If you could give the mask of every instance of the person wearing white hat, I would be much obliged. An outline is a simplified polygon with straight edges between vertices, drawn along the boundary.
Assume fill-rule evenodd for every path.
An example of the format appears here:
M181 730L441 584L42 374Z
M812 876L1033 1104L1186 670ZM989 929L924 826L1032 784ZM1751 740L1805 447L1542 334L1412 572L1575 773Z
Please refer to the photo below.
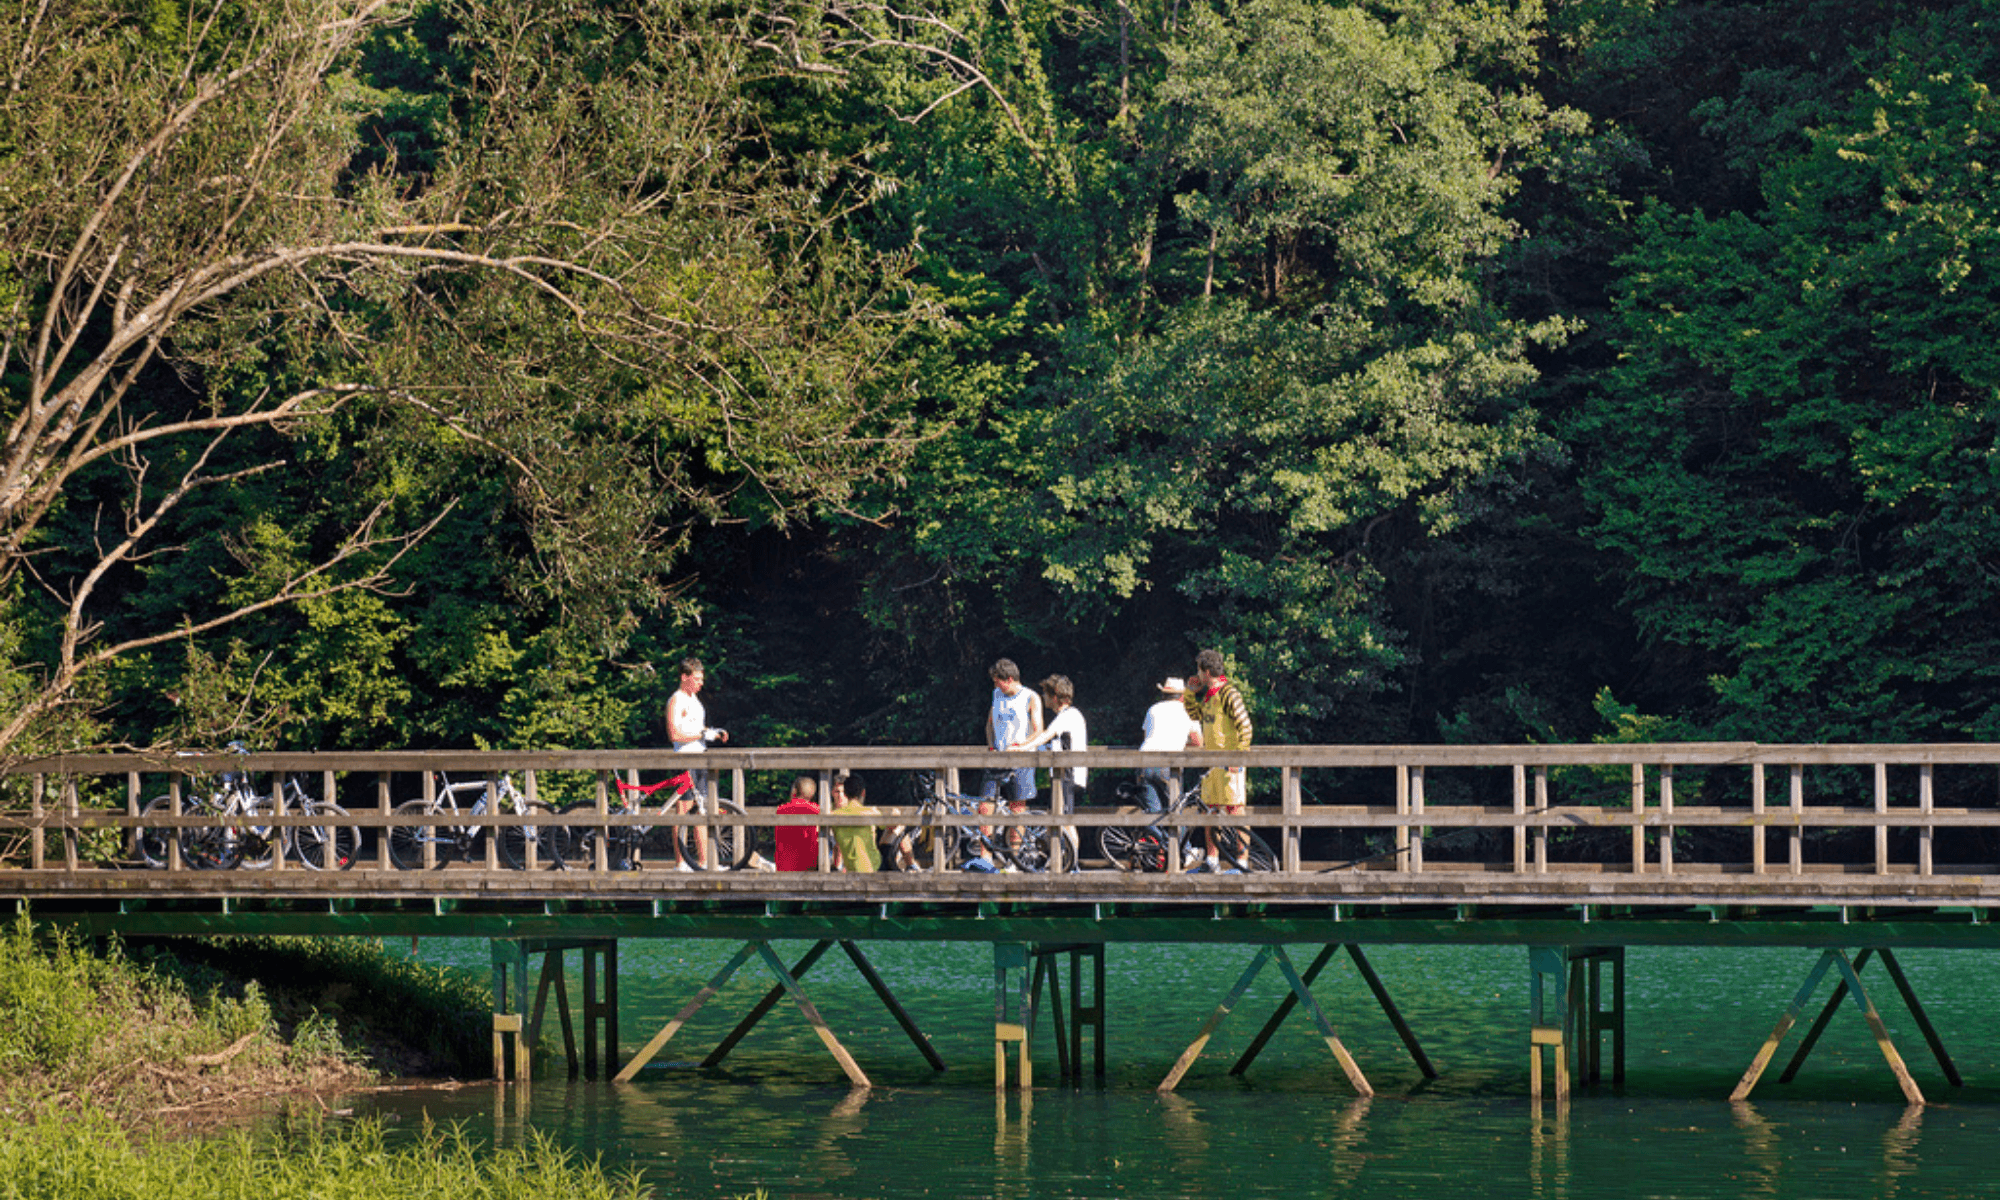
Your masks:
M1169 677L1157 686L1163 698L1148 709L1144 721L1141 751L1164 751L1177 752L1202 745L1200 729L1188 714L1184 704L1185 681L1178 677ZM1177 772L1164 767L1146 767L1138 771L1140 805L1149 813L1162 813L1179 789L1168 785Z

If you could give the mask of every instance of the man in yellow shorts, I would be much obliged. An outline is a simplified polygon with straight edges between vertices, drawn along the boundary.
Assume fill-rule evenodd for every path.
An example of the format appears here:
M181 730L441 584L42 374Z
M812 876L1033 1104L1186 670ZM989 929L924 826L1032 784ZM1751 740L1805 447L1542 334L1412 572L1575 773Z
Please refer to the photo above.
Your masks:
M1184 709L1199 728L1203 750L1240 750L1252 746L1253 728L1242 694L1227 676L1223 656L1212 648L1199 651L1194 674L1189 678L1183 698ZM1209 808L1241 816L1247 803L1247 782L1244 767L1211 768L1201 780L1201 800ZM1207 861L1195 870L1213 872L1226 869L1219 864L1218 842L1227 848L1230 868L1242 869L1242 837L1236 829L1206 829Z

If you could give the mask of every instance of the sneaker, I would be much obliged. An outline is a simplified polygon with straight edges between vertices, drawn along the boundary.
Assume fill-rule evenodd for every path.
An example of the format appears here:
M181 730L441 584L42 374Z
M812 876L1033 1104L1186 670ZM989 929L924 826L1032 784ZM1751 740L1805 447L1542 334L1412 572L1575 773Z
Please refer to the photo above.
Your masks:
M671 870L684 873L693 873L696 869L684 860L676 862L675 866Z
M1189 874L1197 874L1214 873L1214 868L1204 860L1192 866L1188 867L1184 873Z
M967 872L982 873L995 873L996 869L991 860L984 858L973 858L968 860L962 869Z
M620 859L612 862L610 865L610 870L621 872L634 870L634 864L628 859Z
M746 865L749 870L757 872L775 872L776 868L774 863L766 859L759 853L753 851L747 860Z
M1008 874L1016 874L1020 873L1018 868L1013 864L1010 863L999 868L997 873Z

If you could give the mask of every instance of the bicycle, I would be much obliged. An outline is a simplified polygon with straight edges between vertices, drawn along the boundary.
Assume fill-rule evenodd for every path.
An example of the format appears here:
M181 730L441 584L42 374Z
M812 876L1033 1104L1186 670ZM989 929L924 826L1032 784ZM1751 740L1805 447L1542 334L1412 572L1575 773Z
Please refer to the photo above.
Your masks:
M211 817L211 823L177 828L143 827L136 831L133 841L134 854L151 869L168 867L170 839L179 843L182 864L195 869L222 870L245 866L255 870L270 867L280 839L267 821L276 808L270 800L255 793L247 772L234 768L223 771L209 788L190 788L181 801L180 815ZM142 817L171 817L174 800L170 793L150 799L141 809ZM249 752L241 742L231 742L226 749L240 758Z
M454 856L471 862L486 826L457 823L464 818L486 815L491 798L496 812L511 815L553 815L556 811L544 802L528 800L514 785L510 776L502 775L495 779L453 783L440 771L432 800L409 800L394 808L397 816L433 818L438 824L395 824L388 831L390 857L398 869L415 870L425 868L425 847L433 847L433 862L440 867ZM569 838L567 829L557 824L507 825L498 829L498 852L509 868L520 870L529 866L529 847L534 846L539 866L552 869L562 865ZM460 796L468 792L477 794L468 807L461 807Z
M937 841L942 841L942 859L947 869L976 870L987 869L1039 873L1048 867L1051 839L1048 825L994 826L990 835L977 824L941 824L940 817L985 817L978 811L983 797L941 790L932 771L913 771L909 783L918 812L915 824L892 827L888 835L893 865L901 871L927 871L938 860ZM1077 841L1074 829L1066 826L1061 831L1070 864L1075 864ZM1047 817L1045 810L1028 809L1027 813ZM973 864L981 862L991 864L986 869Z
M340 805L330 800L321 801L308 793L295 777L287 775L274 792L273 812L281 817L295 811L299 815L328 818L332 823L325 825L293 826L281 830L282 845L305 867L316 870L328 869L327 850L330 842L333 852L331 869L342 870L350 867L359 855L361 837L360 830L346 821L348 814Z
M1171 826L1173 816L1186 812L1204 814L1217 811L1201 801L1198 786L1184 790L1152 824L1138 829L1127 826L1106 826L1099 828L1099 852L1122 872L1165 872L1175 854L1183 864L1196 865L1206 857L1204 827ZM1278 858L1267 842L1253 828L1212 827L1221 858L1232 870L1243 873L1262 873L1277 870ZM1138 806L1140 786L1134 779L1119 782L1115 791L1121 805Z
M607 861L613 870L639 870L654 827L638 825L601 826L581 824L567 827L569 853L565 854L564 866L587 868L595 864L595 849L601 835L606 834ZM663 828L666 847L674 852L676 860L698 867L702 861L693 830L704 829L715 848L716 860L728 868L747 862L750 855L739 854L739 846L754 853L755 832L748 827L732 825L700 826L676 825ZM620 799L608 811L613 814L644 814L646 801L663 789L672 789L656 810L662 815L690 811L690 806L698 803L691 771L685 771L645 786L612 776ZM744 806L733 800L717 800L717 814L744 816ZM595 816L595 806L585 801L563 810L565 816Z

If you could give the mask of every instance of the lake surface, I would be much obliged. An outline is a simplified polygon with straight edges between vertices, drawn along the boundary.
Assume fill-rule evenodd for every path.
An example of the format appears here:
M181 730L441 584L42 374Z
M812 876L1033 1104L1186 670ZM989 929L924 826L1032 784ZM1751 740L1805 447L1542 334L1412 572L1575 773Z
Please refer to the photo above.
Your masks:
M715 1070L695 1066L773 982L758 963L745 967L633 1084L567 1083L559 1060L532 1087L371 1096L360 1104L402 1127L451 1120L504 1145L538 1133L617 1167L640 1168L664 1196L881 1197L1439 1197L1986 1197L2000 1193L2000 954L1911 950L1899 956L1969 1087L1951 1089L1879 964L1862 974L1931 1106L1907 1108L1858 1011L1844 1006L1795 1083L1777 1083L1800 1032L1796 1030L1747 1105L1725 1099L1818 956L1807 950L1634 949L1628 952L1628 1081L1581 1092L1563 1112L1527 1098L1527 954L1522 948L1377 947L1368 954L1442 1075L1425 1081L1344 954L1313 990L1378 1093L1359 1101L1302 1013L1294 1015L1244 1078L1227 1071L1284 994L1281 978L1268 967L1172 1096L1154 1090L1252 956L1246 948L1110 946L1107 959L1109 1077L1075 1086L1056 1080L1053 1035L1039 1032L1034 1092L996 1094L993 1087L993 963L987 944L871 944L865 950L950 1066L934 1074L842 955L832 951L805 981L809 993L877 1086L856 1092L787 1000ZM738 947L717 941L621 942L622 1051L629 1055L664 1024ZM488 971L485 941L425 941L414 953L426 961ZM807 945L780 944L789 964ZM1312 948L1291 948L1302 968Z

